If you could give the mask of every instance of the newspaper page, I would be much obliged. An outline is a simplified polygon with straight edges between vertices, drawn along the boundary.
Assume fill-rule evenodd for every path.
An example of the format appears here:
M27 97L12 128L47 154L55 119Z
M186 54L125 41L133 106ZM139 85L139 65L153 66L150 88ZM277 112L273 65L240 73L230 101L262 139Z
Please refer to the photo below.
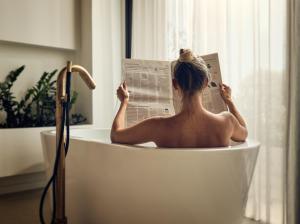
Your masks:
M211 112L215 113L219 113L227 110L227 107L222 98L220 94L220 89L219 84L222 84L222 80L218 56L217 52L212 54L201 56L201 57L205 62L209 70L210 74L210 80L207 88L204 89L203 92L202 98L204 107ZM180 112L181 108L181 101L179 93L173 87L173 102L174 108L176 113ZM172 64L172 72L174 69L175 61L173 61ZM172 74L173 76L173 71Z
M203 92L202 98L204 107L211 112L215 113L219 113L227 110L227 107L222 98L220 92L220 86L218 85L222 84L221 72L220 67L218 55L219 54L216 53L212 54L201 56L203 60L204 60L209 70L210 74L210 80L208 86Z
M130 59L123 59L122 70L123 78L126 82L128 87L130 98L126 114L125 126L129 127L147 118L155 116L169 116L174 114L174 110L172 100L172 92L170 68L170 61L164 61L140 60Z

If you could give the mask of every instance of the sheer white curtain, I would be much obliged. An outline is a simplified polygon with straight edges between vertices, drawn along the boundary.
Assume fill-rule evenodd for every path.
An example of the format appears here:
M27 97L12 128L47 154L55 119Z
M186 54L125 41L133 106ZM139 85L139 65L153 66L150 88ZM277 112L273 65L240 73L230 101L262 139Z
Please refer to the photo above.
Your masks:
M234 100L247 121L250 137L259 140L262 144L255 173L249 195L249 199L246 212L246 216L272 224L280 224L285 223L286 140L287 118L287 91L286 50L286 0L158 0L134 0L133 9L133 44L132 54L133 58L153 59L173 59L177 57L180 48L190 48L198 54L204 54L218 52L224 81L232 87Z

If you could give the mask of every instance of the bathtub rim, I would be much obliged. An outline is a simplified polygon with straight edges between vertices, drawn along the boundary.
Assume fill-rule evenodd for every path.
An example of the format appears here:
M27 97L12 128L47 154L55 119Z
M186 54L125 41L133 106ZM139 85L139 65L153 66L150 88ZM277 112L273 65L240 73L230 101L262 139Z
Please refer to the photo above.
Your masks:
M246 141L242 143L240 143L236 145L232 145L227 147L201 148L190 148L192 147L184 148L176 148L156 147L152 146L136 145L132 145L113 143L108 143L100 139L91 138L87 138L75 136L71 136L70 139L75 141L88 142L97 143L104 146L108 146L112 148L119 148L125 150L131 150L152 151L204 151L202 152L209 151L233 151L240 150L255 149L259 148L261 144L258 141L250 139L246 139ZM54 129L52 130L48 130L40 132L41 136L48 136L55 137L56 135L56 130ZM71 130L91 130L104 131L108 131L111 129L99 128L71 128Z

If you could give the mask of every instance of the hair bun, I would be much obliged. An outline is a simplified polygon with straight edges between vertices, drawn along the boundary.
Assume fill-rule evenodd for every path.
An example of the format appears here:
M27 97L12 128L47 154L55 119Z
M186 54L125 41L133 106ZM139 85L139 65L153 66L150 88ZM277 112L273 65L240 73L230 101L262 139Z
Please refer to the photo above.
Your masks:
M174 66L174 77L177 81L177 82L184 94L192 95L196 92L201 90L205 87L205 83L209 80L209 71L203 59L199 56L194 55L192 51L189 49L180 49L180 55Z
M191 50L189 49L180 49L180 54L179 61L182 62L189 62L193 61L194 57L194 56Z

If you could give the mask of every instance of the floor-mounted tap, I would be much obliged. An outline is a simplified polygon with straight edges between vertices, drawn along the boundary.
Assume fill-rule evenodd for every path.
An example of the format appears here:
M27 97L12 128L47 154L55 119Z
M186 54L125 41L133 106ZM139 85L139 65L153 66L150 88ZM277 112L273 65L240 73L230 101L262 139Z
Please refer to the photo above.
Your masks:
M59 74L57 78L56 109L56 143L57 147L60 136L60 131L64 124L62 121L62 114L63 110L62 106L64 102L66 102L67 97L66 88L67 73L78 72L80 76L86 84L90 89L95 89L96 85L92 77L86 69L81 66L77 65L72 65L72 61L68 61L67 66L62 69ZM55 212L56 213L55 222L57 224L67 224L67 218L65 214L65 153L64 144L61 144L59 151L59 160L57 174L55 178L55 197L56 201Z

